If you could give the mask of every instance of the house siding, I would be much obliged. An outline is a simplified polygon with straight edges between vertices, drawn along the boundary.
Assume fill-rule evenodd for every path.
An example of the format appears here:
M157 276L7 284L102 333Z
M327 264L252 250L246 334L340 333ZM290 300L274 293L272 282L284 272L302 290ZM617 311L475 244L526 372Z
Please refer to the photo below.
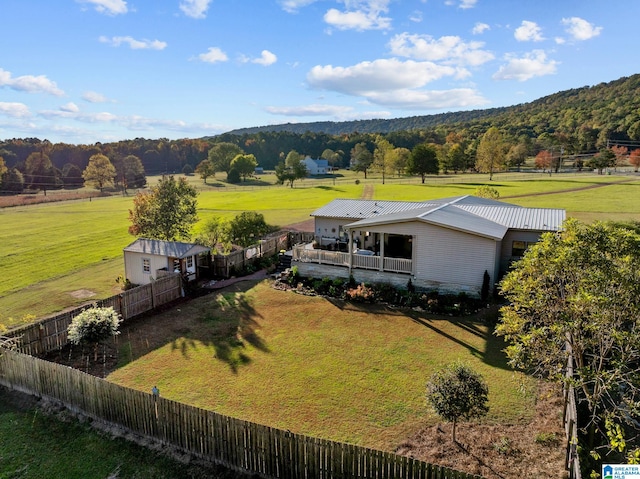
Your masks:
M128 251L124 253L125 273L125 277L134 284L142 285L143 284L148 284L153 279L157 279L157 270L168 267L168 259L163 256L152 255L144 253L132 252ZM143 273L143 258L149 258L150 262L150 273Z
M528 243L534 243L540 240L541 233L536 231L513 230L509 230L505 236L502 243L502 249L500 255L500 267L502 272L507 271L511 263L515 260L520 259L512 257L512 245L513 241L524 241Z

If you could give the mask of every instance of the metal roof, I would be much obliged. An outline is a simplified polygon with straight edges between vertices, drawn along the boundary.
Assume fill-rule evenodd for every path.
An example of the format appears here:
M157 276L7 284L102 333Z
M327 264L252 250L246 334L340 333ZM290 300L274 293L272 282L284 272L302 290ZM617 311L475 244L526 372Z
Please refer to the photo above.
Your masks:
M187 257L210 251L211 249L197 244L171 241L156 240L140 238L124 248L124 251L141 253L160 256L172 257L181 259Z
M347 219L354 218L355 222L345 226L346 229L361 228L377 225L413 221L422 221L496 239L503 238L508 229L544 231L559 231L567 214L561 209L528 208L493 200L466 195L422 202L411 202L337 199L313 212L311 216Z

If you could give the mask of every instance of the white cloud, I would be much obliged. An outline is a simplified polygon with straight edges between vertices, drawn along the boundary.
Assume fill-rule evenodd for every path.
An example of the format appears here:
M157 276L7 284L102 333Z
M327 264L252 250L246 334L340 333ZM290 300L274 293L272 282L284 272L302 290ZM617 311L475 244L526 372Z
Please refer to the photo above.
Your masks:
M488 24L480 22L477 22L474 26L472 30L472 34L477 35L481 34L488 30L490 30L490 26Z
M284 10L290 13L296 13L299 9L303 7L312 4L318 0L280 0L279 2L283 9Z
M206 17L206 13L209 7L211 0L182 0L179 6L183 13L189 17L197 19L202 19Z
M475 90L467 88L459 88L461 89L441 90L398 90L386 93L378 92L368 97L371 102L381 105L399 109L420 110L434 110L480 106L489 103L484 97Z
M79 108L75 103L71 102L61 106L60 109L61 111L75 113L79 112Z
M16 102L0 102L0 114L11 117L16 118L20 118L29 117L30 113L28 108L25 104Z
M457 71L454 67L437 65L431 62L402 61L395 59L381 59L371 62L362 62L351 67L316 66L311 69L307 76L307 80L310 86L317 89L330 90L352 95L361 95L366 96L372 92L422 87L428 83L446 76L454 76Z
M167 43L157 40L153 40L153 41L145 39L141 40L137 40L130 36L118 36L109 38L104 36L99 37L99 42L110 44L115 47L118 47L123 44L128 44L131 49L143 49L162 50L167 47Z
M388 43L392 54L409 58L428 61L439 61L447 64L468 65L477 66L494 59L494 55L490 52L482 49L484 42L471 42L465 43L459 36L445 36L435 39L428 35L403 33L394 36Z
M446 0L444 4L451 6L456 6L456 5L461 9L469 9L475 7L477 0Z
M197 58L202 62L211 63L224 62L228 60L227 56L220 48L216 47L210 47L206 53L199 54Z
M310 105L293 107L277 107L271 106L265 108L265 111L274 114L289 116L326 116L343 117L352 114L354 108L346 106L314 104Z
M493 79L500 80L510 80L525 81L535 77L550 75L556 73L556 68L559 62L552 60L548 60L544 51L540 50L535 50L520 58L508 55L506 58L508 61L506 65L501 66L499 70L493 75Z
M87 91L82 95L82 99L90 103L104 103L109 101L105 96L99 93L92 91Z
M417 11L412 12L409 17L409 20L416 23L419 23L423 21L423 14L421 11L415 10Z
M537 23L525 20L524 19L520 27L516 28L514 35L515 39L519 41L533 41L535 42L544 40L541 31L542 31L541 27L537 25Z
M107 14L112 15L123 14L128 12L127 2L123 0L76 0L80 3L87 3L93 5L96 11Z
M249 62L265 66L269 66L277 62L277 56L271 52L267 50L262 50L260 58L250 59L243 59L240 61L249 61Z
M602 27L597 27L582 18L576 17L562 18L562 24L566 26L566 30L574 40L581 41L590 39L599 35L602 31Z
M0 87L7 87L14 90L32 93L46 93L57 96L65 95L63 91L57 87L56 83L50 80L44 75L32 76L34 75L25 75L13 78L11 72L4 70L0 68Z
M391 18L383 16L388 10L388 4L390 0L343 0L347 11L341 11L334 8L328 10L324 16L324 21L333 27L342 30L354 30L358 31L373 30L386 30L391 28Z

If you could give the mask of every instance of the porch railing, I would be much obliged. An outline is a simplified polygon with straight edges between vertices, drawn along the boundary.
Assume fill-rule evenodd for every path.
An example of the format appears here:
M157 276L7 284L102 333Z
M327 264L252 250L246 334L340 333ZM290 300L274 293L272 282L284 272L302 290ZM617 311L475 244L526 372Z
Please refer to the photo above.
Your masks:
M352 267L355 268L375 270L381 270L381 260L383 258L382 271L411 274L412 270L412 260L408 259L387 257L372 256L353 254L352 259ZM295 246L292 251L293 255L293 261L308 262L338 266L348 267L349 263L349 254L347 253L305 248L305 246Z

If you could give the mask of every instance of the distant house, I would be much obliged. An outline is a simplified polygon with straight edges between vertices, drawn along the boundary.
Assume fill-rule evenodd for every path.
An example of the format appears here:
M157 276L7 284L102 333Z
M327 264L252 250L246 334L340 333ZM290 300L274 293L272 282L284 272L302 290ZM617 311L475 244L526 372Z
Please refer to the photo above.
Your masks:
M255 167L254 172L254 174L258 175L260 174L264 174L264 169L265 168L257 166L259 167Z
M314 176L319 175L323 175L327 174L330 170L327 160L323 159L313 159L308 156L301 162L305 165L309 175Z
M172 272L178 272L191 282L199 277L198 268L200 258L210 253L210 249L200 245L190 243L145 239L140 238L124 248L125 277L133 284L146 284L163 275Z
M565 210L559 209L527 208L498 201L470 196L460 196L435 200L414 202L337 199L314 211L316 244L322 249L313 249L303 246L294 248L293 259L301 275L313 277L337 277L348 278L351 274L358 282L385 282L404 288L410 278L416 287L456 293L461 292L477 295L481 289L485 271L489 274L490 284L494 284L508 268L511 263L522 256L529 245L537 241L542 233L560 230L566 216Z

